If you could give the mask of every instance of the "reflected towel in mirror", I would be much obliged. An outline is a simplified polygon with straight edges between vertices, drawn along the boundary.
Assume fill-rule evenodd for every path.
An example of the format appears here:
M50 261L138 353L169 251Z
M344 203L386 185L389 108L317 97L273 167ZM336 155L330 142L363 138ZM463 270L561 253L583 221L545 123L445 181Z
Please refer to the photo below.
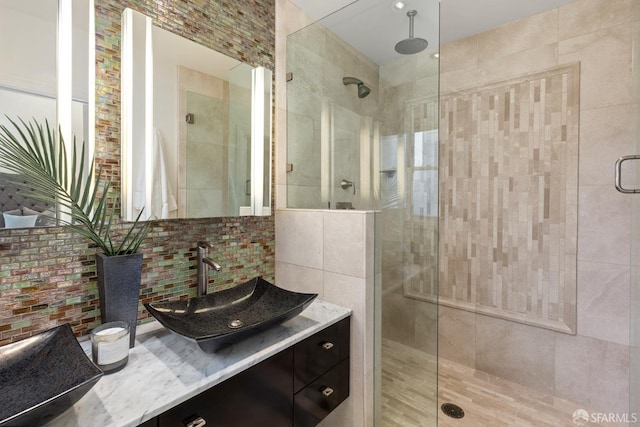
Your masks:
M163 137L159 129L155 128L152 150L152 164L148 166L153 168L151 175L152 179L151 189L150 206L146 206L145 187L145 173L139 173L136 180L136 186L134 194L134 208L140 210L145 207L145 210L142 216L143 219L165 219L169 218L171 212L177 210L177 203L168 177L163 148Z

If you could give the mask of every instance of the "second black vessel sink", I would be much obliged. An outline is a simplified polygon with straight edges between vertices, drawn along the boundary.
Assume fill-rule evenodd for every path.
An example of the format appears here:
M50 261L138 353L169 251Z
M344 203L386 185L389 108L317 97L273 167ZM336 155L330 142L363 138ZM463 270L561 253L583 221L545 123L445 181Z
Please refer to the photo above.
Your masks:
M284 322L298 315L316 298L317 294L298 293L285 290L276 286L261 278L257 277L247 282L229 289L190 299L144 304L148 311L165 327L181 335L195 340L203 351L211 353L270 327Z
M72 406L85 394L90 390L103 375L102 371L89 359L78 342L69 324L64 324L20 341L0 347L0 426L39 426L53 419Z

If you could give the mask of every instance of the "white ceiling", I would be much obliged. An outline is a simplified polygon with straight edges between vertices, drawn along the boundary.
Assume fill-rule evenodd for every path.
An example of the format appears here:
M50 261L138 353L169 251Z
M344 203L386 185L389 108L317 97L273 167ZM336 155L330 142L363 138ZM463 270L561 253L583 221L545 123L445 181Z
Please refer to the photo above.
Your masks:
M418 10L418 14L415 18L414 37L426 38L429 42L429 50L436 51L439 45L480 33L507 23L570 3L576 0L439 0L404 0L406 7L400 12L392 6L395 0L290 0L315 19L323 19L323 24L354 47L378 64L384 64L398 59L401 55L396 53L393 48L397 42L409 36L409 20L405 12L412 9ZM438 3L440 3L440 22L438 26Z

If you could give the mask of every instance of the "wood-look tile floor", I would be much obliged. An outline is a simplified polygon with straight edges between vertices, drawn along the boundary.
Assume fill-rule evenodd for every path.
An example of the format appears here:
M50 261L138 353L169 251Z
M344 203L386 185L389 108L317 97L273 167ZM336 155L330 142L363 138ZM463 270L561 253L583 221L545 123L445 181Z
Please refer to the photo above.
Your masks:
M379 427L429 427L434 426L447 427L575 427L572 416L576 409L590 410L577 404L548 395L509 381L440 358L440 365L436 367L436 360L434 356L388 340L382 340L382 395ZM455 403L463 408L465 415L462 419L451 418L443 414L439 407L446 402ZM588 423L589 427L601 424ZM604 424L608 427L615 424Z

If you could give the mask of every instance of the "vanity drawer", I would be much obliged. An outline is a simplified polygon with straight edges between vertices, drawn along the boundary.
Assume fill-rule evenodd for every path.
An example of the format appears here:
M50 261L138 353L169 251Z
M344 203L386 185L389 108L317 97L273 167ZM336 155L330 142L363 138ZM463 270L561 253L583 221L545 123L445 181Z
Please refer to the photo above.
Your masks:
M294 392L297 392L349 356L350 324L350 316L295 345L294 352Z
M295 394L294 399L294 427L310 427L315 426L321 421L334 409L349 396L349 358L348 358Z
M293 402L291 366L293 362L293 350L289 348L250 368L232 377L210 389L160 415L158 427L204 426L214 427L291 427L291 421Z

